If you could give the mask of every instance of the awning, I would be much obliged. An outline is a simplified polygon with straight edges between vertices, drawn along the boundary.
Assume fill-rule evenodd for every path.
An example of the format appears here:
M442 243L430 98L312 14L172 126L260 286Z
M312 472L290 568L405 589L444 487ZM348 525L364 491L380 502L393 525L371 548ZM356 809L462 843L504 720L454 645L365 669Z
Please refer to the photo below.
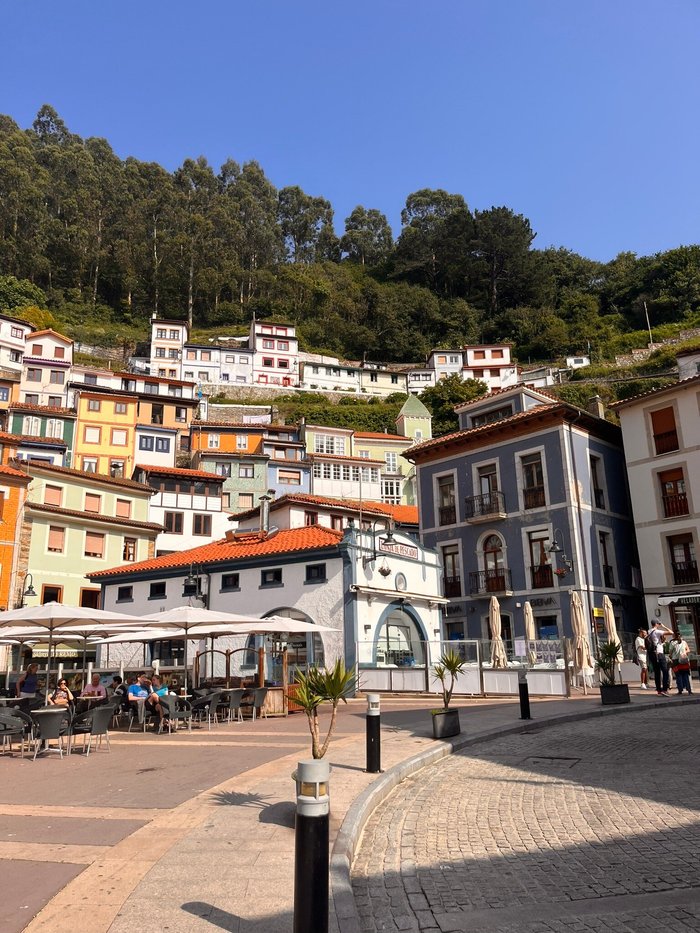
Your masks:
M659 606L667 606L674 603L689 604L693 604L700 603L700 593L691 593L687 594L676 594L665 596L659 596L657 602Z

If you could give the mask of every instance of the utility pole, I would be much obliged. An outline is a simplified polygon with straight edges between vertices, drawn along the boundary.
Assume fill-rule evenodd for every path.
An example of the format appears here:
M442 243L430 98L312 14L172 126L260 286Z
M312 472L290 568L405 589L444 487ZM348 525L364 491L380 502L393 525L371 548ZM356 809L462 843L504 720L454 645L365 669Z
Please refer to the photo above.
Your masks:
M649 334L649 344L651 349L653 342L652 332L648 312L647 305L646 301L643 301L643 304L645 312L647 327Z

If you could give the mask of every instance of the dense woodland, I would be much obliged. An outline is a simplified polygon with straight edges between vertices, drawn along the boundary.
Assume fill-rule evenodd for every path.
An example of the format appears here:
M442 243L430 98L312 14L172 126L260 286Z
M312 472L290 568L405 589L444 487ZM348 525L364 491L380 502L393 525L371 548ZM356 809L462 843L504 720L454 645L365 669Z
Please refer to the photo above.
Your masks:
M258 163L228 161L217 170L203 158L189 158L172 174L157 164L118 158L104 138L81 138L70 132L53 108L44 105L30 129L21 129L9 116L0 116L0 309L36 305L78 339L97 342L146 339L150 314L190 319L196 332L216 328L232 334L244 330L252 316L284 318L297 324L302 349L325 351L346 358L420 362L433 347L480 341L513 341L518 361L549 360L590 349L596 361L647 342L645 304L657 340L700 321L700 247L691 244L646 258L624 252L608 263L595 262L561 247L539 249L528 219L505 206L473 211L462 194L426 189L408 194L397 239L381 211L358 205L345 220L342 234L329 201L293 186L277 190Z

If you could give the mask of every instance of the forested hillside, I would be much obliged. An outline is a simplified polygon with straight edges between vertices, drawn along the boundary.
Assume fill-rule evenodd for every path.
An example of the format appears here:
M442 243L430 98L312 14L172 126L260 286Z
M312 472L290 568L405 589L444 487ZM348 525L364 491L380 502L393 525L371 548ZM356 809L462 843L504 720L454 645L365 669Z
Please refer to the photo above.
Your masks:
M294 186L277 190L258 163L228 161L217 170L201 158L189 158L172 174L157 164L117 158L107 140L74 136L50 106L42 107L31 129L21 129L10 117L0 116L0 293L0 308L36 305L47 309L74 336L88 340L144 339L150 314L190 319L197 328L244 329L252 315L285 317L298 325L302 349L319 349L345 357L419 362L432 347L479 341L513 341L518 361L552 359L591 348L594 359L603 360L626 348L647 343L645 305L657 339L700 320L700 247L691 244L646 258L624 252L608 263L595 262L561 247L540 248L528 219L505 206L473 211L465 194L426 189L408 194L396 240L384 215L372 207L356 206L341 230L328 200Z

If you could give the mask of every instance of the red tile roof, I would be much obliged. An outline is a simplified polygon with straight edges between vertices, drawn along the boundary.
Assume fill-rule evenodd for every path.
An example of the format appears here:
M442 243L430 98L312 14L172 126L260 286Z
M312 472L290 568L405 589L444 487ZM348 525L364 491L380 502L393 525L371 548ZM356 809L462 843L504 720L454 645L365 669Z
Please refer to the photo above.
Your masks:
M39 405L23 402L16 402L9 405L9 411L19 410L22 411L32 411L50 414L55 416L56 414L61 415L68 416L73 418L77 417L75 410L67 408Z
M156 523L146 522L81 510L73 510L28 500L27 505L32 511L46 512L52 514L89 521L139 528L145 531L153 531L157 533L163 531L163 526Z
M12 477L21 478L28 482L32 479L27 475L27 473L4 464L0 464L0 475Z
M0 442L7 442L15 445L20 446L24 443L42 444L46 446L61 447L65 448L67 445L65 441L61 439L27 435L17 435L4 432L0 432Z
M312 461L316 460L321 461L327 461L350 462L363 465L372 464L378 464L385 465L384 460L357 456L358 457L343 455L332 455L320 453L307 453L307 460Z
M121 487L141 492L147 492L152 495L154 491L151 486L122 477L114 477L104 474L79 470L38 461L33 460L29 461L13 461L17 463L26 463L29 471L47 471L92 481Z
M67 343L73 344L73 340L57 332L51 328L47 328L39 331L35 331L30 335L28 339L34 339L46 335L51 335L58 338Z
M295 529L283 530L266 537L257 532L243 534L236 537L227 538L185 551L177 552L152 559L93 573L87 575L92 579L135 573L182 568L189 568L192 564L207 565L229 562L244 559L323 549L338 546L343 533L317 525Z
M355 438L384 440L410 442L410 439L402 435L389 434L378 432L355 432Z
M181 380L153 375L148 375L144 373L134 373L120 370L114 371L114 375L119 377L128 379L133 381L144 380L144 382L154 382L184 386L192 386L196 383L192 380Z
M225 477L209 472L192 469L167 467L165 466L145 464L137 464L134 469L137 470L142 470L148 473L195 479L202 479L211 482L219 482L223 483Z
M363 501L348 499L337 499L304 493L291 493L282 496L269 504L271 512L288 504L316 505L345 511L362 512L367 514L382 515L390 515L398 524L413 524L418 525L418 510L416 506L406 505L397 505L372 501ZM238 521L245 517L251 517L259 513L259 506L233 515L231 521Z

